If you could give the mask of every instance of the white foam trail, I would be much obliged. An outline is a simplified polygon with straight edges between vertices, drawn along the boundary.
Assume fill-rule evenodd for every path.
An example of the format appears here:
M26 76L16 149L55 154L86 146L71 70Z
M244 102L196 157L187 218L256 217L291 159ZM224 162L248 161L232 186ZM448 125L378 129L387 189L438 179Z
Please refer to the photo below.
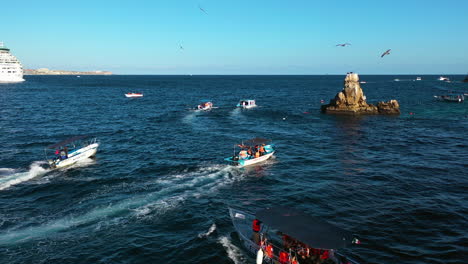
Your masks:
M245 260L241 251L238 247L234 245L228 237L224 236L219 238L219 243L222 244L225 249L227 253L229 258L234 261L235 264L245 263Z
M207 237L211 234L216 230L216 225L214 222L210 227L207 232L198 234L198 237L201 238Z
M35 161L30 165L30 169L28 171L24 172L18 172L17 173L15 169L11 169L5 168L1 171L8 171L13 172L13 173L6 176L0 178L0 190L3 190L8 188L14 185L30 180L36 177L44 174L50 171L50 169L46 169L40 166L40 165L46 163L43 161Z
M192 198L197 198L203 195L217 190L221 187L232 183L241 178L232 173L236 171L235 167L215 165L192 172L181 175L173 175L162 180L165 184L158 184L158 190L148 194L139 195L105 207L95 208L90 212L77 216L66 217L37 226L21 229L11 229L5 232L0 233L0 244L12 244L31 239L42 237L52 233L61 231L75 226L96 223L98 229L104 224L103 219L112 222L116 218L132 217L141 218L149 218L162 215L179 206L188 199ZM172 181L172 185L167 183ZM126 216L117 216L122 214Z

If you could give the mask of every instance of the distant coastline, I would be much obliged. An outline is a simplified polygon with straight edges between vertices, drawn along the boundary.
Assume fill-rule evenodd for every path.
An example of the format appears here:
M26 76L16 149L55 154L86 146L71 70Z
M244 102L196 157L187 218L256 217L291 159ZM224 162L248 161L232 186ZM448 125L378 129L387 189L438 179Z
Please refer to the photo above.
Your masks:
M39 69L25 69L24 71L24 75L112 75L113 73L109 71L72 71L56 70L52 70L45 68L41 68Z

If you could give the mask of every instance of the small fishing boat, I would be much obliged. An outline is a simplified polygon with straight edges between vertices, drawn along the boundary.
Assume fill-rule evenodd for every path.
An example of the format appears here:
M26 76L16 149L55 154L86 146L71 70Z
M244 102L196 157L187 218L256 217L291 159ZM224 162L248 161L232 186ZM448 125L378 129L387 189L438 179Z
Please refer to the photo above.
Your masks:
M421 81L423 79L420 77L416 77L416 81Z
M197 106L197 110L206 111L211 110L213 107L213 103L210 101L203 101Z
M80 161L91 157L95 155L99 146L97 139L87 135L82 135L78 136L75 136L62 141L47 147L45 151L46 159L49 165L52 169L65 167L76 163ZM51 149L55 149L55 157L52 159L48 159L47 151Z
M309 215L301 211L288 207L277 207L258 210L254 213L230 207L229 210L230 217L234 227L237 232L244 247L251 253L257 256L257 263L270 263L268 264L281 263L289 264L296 263L332 263L336 264L347 263L358 264L358 262L341 254L338 249L360 244L360 241L354 237L351 233L322 220L320 218Z
M234 156L224 159L236 166L242 167L252 165L257 163L262 162L272 157L275 152L275 145L270 143L270 140L262 138L254 138L241 143L234 146Z
M128 98L132 98L143 97L143 94L141 93L127 93L124 95Z
M248 109L252 108L257 106L255 100L249 99L245 99L247 100L240 100L238 104L236 106L241 108Z
M437 79L440 81L448 81L446 82L450 81L450 79L446 77L442 76L441 76Z
M447 94L449 95L445 95L433 96L436 98L441 101L450 102L455 102L460 103L464 101L464 99L465 99L463 94Z

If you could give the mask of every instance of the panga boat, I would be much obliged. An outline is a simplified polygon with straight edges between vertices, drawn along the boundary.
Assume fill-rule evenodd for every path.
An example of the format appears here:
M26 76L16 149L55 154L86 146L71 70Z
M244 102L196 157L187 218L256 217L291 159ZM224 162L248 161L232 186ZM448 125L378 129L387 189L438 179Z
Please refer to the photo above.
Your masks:
M127 93L124 95L128 98L143 97L143 94L141 93Z
M213 103L209 101L204 101L200 103L197 107L198 110L207 111L212 109L213 107Z
M442 76L440 76L438 80L441 81L450 81L449 78Z
M439 100L449 102L455 102L460 103L464 101L464 95L462 94L449 94L447 95L433 96Z
M238 104L236 106L241 108L248 109L252 108L257 106L255 100L249 99L245 99L247 100L240 100Z
M327 263L338 264L347 263L358 264L358 262L341 254L336 250L360 243L351 233L313 216L292 208L286 207L276 207L258 210L254 213L247 212L243 210L233 208L229 208L230 217L242 243L249 252L257 255L257 264L265 263L274 264L279 263L283 264L310 263Z
M274 144L270 144L270 140L262 138L253 138L253 139L246 141L234 146L234 155L231 157L225 159L225 160L234 164L241 167L246 166L252 165L266 160L273 156L275 152ZM240 151L236 152L236 148L240 148Z
M46 152L46 158L51 168L60 168L71 165L81 160L86 159L95 155L99 146L96 139L90 136L84 135L75 136L47 147ZM51 149L55 149L55 156L52 160L47 158L47 150Z

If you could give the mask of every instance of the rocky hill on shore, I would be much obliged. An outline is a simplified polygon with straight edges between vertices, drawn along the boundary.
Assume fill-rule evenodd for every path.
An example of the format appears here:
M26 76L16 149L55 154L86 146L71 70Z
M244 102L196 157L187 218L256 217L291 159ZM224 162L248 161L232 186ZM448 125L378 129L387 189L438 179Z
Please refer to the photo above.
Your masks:
M56 70L52 70L45 68L42 68L38 69L28 69L24 70L24 75L112 75L113 73L109 71L85 71L87 72L79 71L70 71Z

